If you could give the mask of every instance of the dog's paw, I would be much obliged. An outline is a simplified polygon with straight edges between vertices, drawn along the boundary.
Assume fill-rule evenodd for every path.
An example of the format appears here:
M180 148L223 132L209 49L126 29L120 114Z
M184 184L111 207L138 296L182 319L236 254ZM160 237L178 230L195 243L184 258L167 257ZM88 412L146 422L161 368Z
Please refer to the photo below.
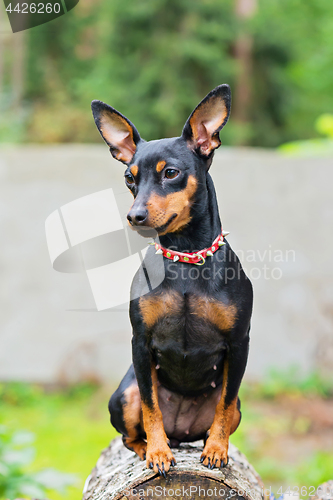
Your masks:
M200 459L201 463L210 469L218 468L227 466L228 460L228 443L226 446L222 441L215 440L208 438L206 442L205 446Z
M125 438L125 445L139 456L141 460L146 460L147 444L144 440L140 439L137 439L133 440L129 438Z
M170 467L175 465L176 461L167 443L155 443L150 447L148 443L146 459L147 463L147 467L153 469L153 470L166 478L166 473L169 471Z

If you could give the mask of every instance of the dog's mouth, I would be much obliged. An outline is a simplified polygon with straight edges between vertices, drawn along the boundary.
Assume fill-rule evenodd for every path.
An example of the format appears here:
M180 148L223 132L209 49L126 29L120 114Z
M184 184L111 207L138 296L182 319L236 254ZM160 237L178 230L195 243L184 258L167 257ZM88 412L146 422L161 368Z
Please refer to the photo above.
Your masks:
M164 234L171 223L177 216L179 214L175 213L168 219L168 220L165 224L156 228L155 228L159 235L160 234Z
M156 227L142 226L138 226L130 225L131 229L135 230L137 233L144 237L150 238L152 237L153 238L160 234L165 234L169 225L170 225L177 216L179 214L175 213L168 219L166 223L160 226Z

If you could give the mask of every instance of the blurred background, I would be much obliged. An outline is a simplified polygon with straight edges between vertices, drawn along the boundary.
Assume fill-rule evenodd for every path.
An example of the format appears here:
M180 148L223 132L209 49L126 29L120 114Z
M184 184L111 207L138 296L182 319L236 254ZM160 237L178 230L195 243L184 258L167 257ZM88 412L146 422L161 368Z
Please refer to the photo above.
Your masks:
M229 0L219 1L162 0L137 2L131 1L82 0L73 11L51 23L13 35L4 28L9 26L7 19L2 20L1 77L1 140L7 141L42 143L100 142L86 107L92 99L109 100L135 123L139 123L142 136L148 139L178 135L185 119L207 91L222 82L228 82L233 88L233 118L224 133L224 144L275 147L286 141L312 138L319 135L314 123L318 117L332 109L332 6L329 0L289 1Z
M65 204L112 187L123 218L132 200L124 185L122 165L112 159L95 126L89 106L92 99L103 100L119 110L134 123L146 140L179 135L190 112L214 86L229 82L233 96L232 116L221 134L222 146L217 152L211 171L218 195L223 226L230 231L229 242L240 257L254 287L255 297L250 358L242 390L243 423L232 438L277 496L289 486L304 499L322 482L333 478L333 269L331 256L333 208L333 6L330 0L140 0L82 0L67 14L47 24L13 34L3 4L0 8L0 221L1 229L0 398L0 498L41 498L73 500L80 497L83 484L101 451L115 434L108 421L107 400L131 363L131 332L128 317L128 304L98 312L86 273L58 273L52 268L45 237L45 219Z

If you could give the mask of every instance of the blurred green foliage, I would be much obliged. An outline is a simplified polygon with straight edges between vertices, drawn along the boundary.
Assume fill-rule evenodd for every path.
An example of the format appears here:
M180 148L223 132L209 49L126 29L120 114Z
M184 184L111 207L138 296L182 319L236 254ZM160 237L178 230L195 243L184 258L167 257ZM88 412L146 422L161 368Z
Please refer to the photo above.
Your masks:
M290 368L282 370L272 369L260 383L253 383L249 384L244 381L242 385L242 390L246 397L253 398L264 398L273 399L282 395L303 396L307 397L316 396L323 398L329 398L333 396L333 378L323 377L319 372L312 372L305 376L301 372L298 366L291 366Z
M33 439L32 434L18 431L10 434L5 426L0 426L0 498L12 500L22 495L28 495L38 497L44 497L45 490L41 484L35 479L34 475L25 473L22 469L33 460L34 449L30 446Z
M11 431L6 427L2 425L0 428L0 499L9 500L13 500L22 496L26 497L45 498L47 490L55 489L64 492L66 487L76 482L74 476L62 473L54 469L47 469L37 472L27 471L27 467L32 463L35 457L35 450L32 445L34 441L34 436L31 432L23 431Z
M318 132L329 137L329 138L333 139L333 114L326 113L318 117L315 125Z
M280 495L279 490L286 491L289 485L292 489L302 488L308 492L310 487L317 488L320 484L332 479L333 461L333 453L328 444L325 451L322 447L326 436L321 444L318 437L321 433L325 437L325 426L315 432L314 424L309 416L299 411L307 400L314 407L321 408L321 403L325 400L331 404L333 393L333 380L328 380L315 372L303 377L298 367L291 367L288 371L274 370L260 383L250 383L243 381L240 391L242 418L241 424L230 440L244 453L263 479L266 488L272 487L272 493L277 493L276 498ZM301 498L308 498L309 494L301 493Z
M107 404L111 389L106 390L91 384L82 384L66 387L53 387L45 388L39 385L14 382L0 384L0 421L6 423L8 436L15 436L17 429L26 429L25 434L33 433L35 437L34 448L29 453L32 460L20 469L18 480L32 479L47 493L43 495L29 494L30 498L47 498L51 500L76 500L81 497L82 490L85 480L90 473L96 462L102 449L107 446L116 433L109 423ZM57 471L66 471L66 475ZM4 497L0 495L0 499L11 497Z
M9 383L0 383L0 400L5 403L15 406L20 406L29 407L40 403L41 399L46 395L47 391L41 385L35 384L29 384L22 382L11 382ZM54 400L58 399L63 402L69 401L73 402L77 401L86 400L96 392L97 388L96 384L86 383L81 383L71 386L71 385L63 387L60 391L61 392L50 389L53 401Z
M116 434L109 422L107 402L113 389L86 384L63 388L44 388L38 385L18 383L0 384L0 420L6 423L5 447L24 450L26 463L22 462L18 474L12 472L12 479L19 485L28 482L30 487L46 489L46 497L52 500L75 500L80 497L85 480L94 466L102 450ZM333 455L331 451L318 449L318 445L304 456L304 439L315 440L311 432L312 420L296 413L294 417L286 411L289 401L302 401L310 394L312 403L322 401L321 396L328 397L332 395L332 385L328 386L317 374L302 378L296 368L287 373L274 371L264 384L256 385L242 384L240 397L242 401L242 423L230 439L246 456L261 476L266 486L271 485L274 493L281 487L295 486L314 487L331 478L333 467ZM34 443L35 450L31 450L32 439L31 432L37 437ZM66 491L59 494L56 490L61 486L67 486ZM55 472L54 468L72 473L65 475ZM0 467L3 460L3 448L0 447ZM69 485L73 480L73 472L78 479L76 484ZM288 444L287 448L275 445L280 442ZM24 427L29 432L16 432ZM275 453L281 453L282 447L283 459ZM36 498L46 498L38 495L35 489ZM281 400L286 403L283 410Z
M65 142L76 141L99 142L100 138L94 126L89 107L91 99L103 100L118 109L135 123L143 137L147 139L179 135L186 119L196 104L217 84L228 82L234 91L241 68L235 56L235 42L245 32L252 38L251 79L248 83L252 93L247 123L240 123L232 119L223 133L223 144L236 144L243 142L258 146L276 146L286 141L306 139L315 136L313 124L318 116L333 111L333 5L331 0L258 0L257 12L250 20L240 20L235 14L235 0L127 0L85 0L68 14L50 23L27 31L26 75L24 85L25 108L27 112L21 119L25 134L10 132L14 141L18 137L35 142ZM10 134L0 123L0 138L7 141Z
M333 152L333 114L326 113L319 116L315 122L315 130L321 135L328 136L324 139L310 139L303 141L294 141L283 144L279 147L279 151L286 155L301 156L332 156Z

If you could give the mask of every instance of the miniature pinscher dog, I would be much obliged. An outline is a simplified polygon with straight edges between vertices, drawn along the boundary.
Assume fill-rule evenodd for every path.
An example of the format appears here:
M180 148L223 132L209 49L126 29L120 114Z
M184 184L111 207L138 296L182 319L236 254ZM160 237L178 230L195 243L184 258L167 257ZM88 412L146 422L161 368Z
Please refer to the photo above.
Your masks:
M125 446L137 453L147 466L164 476L176 462L171 449L180 443L204 439L201 461L207 468L224 467L228 462L229 437L238 427L241 417L238 393L247 362L253 297L251 284L244 272L238 259L225 239L226 233L222 231L214 185L209 172L215 150L221 145L219 133L226 123L230 114L231 98L230 86L223 84L211 91L193 111L186 122L180 137L149 141L143 140L134 126L125 116L101 101L92 101L92 109L95 122L113 157L126 165L125 182L135 199L127 216L129 226L144 236L151 236L152 232L159 238L154 246L150 246L146 255L152 260L162 253L165 275L163 281L154 289L142 292L146 282L144 268L140 267L133 280L132 291L134 297L130 302L130 318L133 329L132 349L133 363L110 400L109 407L112 425L122 434Z

